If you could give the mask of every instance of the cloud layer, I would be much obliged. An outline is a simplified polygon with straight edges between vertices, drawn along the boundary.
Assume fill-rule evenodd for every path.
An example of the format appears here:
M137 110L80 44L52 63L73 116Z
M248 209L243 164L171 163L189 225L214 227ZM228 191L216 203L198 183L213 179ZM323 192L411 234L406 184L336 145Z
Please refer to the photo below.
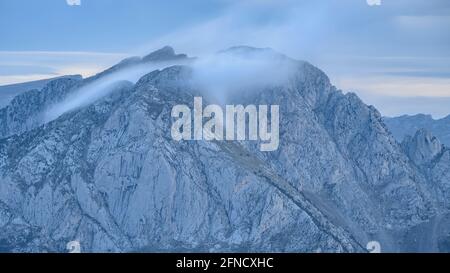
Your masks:
M4 85L22 82L49 78L57 76L79 74L85 77L93 75L111 66L127 56L126 54L118 53L84 52L58 51L0 51L0 85Z
M374 104L384 114L393 114L384 104L386 97L398 97L398 112L411 109L406 99L401 103L403 97L450 97L450 63L448 59L450 55L450 4L444 0L432 0L428 1L410 0L384 1L381 6L381 1L347 0L311 1L238 1L221 15L193 26L183 28L152 40L148 45L138 49L143 53L149 48L156 48L168 43L193 55L205 55L220 49L242 44L260 47L271 47L292 57L309 61L324 70L330 77L333 83L345 91L353 91L364 97L367 103ZM435 114L440 116L448 114L450 110L446 110ZM417 107L416 112L422 112L430 109Z
M174 0L167 4L163 1L134 0L132 5L127 1L117 1L104 12L105 6L98 1L94 1L84 8L76 11L66 8L50 14L41 13L39 18L18 4L23 0L6 2L0 13L0 23L24 24L15 27L13 33L6 28L0 29L3 50L30 44L65 50L84 50L93 48L97 51L125 49L128 55L142 55L168 44L174 46L178 51L195 56L207 56L222 49L237 45L249 45L257 47L270 47L295 58L309 61L325 71L338 88L383 97L387 94L400 97L435 96L450 96L450 90L443 81L450 73L450 61L443 65L441 60L450 58L450 4L448 0L407 0L385 1L371 0L369 6L367 0L327 0L321 1L299 0L244 0L192 1ZM29 63L25 65L55 68L56 73L68 73L80 68L83 74L90 74L107 66L100 56L93 56L90 62L79 63L75 61L70 65L51 64ZM27 77L19 75L0 75L0 82L13 82ZM380 100L369 100L384 113L385 109ZM44 73L29 74L29 68L24 68L31 80ZM54 5L51 0L41 0L43 4ZM13 62L15 69L21 64ZM426 110L418 107L417 111L422 112ZM0 60L0 66L8 65ZM14 7L17 12L10 12Z

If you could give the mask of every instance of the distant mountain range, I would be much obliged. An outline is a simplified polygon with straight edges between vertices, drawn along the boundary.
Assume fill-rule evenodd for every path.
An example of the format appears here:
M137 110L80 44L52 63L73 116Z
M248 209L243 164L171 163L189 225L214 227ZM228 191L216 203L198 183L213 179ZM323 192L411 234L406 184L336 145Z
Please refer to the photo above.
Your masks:
M0 110L0 252L65 252L68 241L78 241L83 252L187 251L326 252L366 252L367 242L378 241L383 252L450 252L450 150L428 132L421 130L400 142L396 140L380 114L374 107L365 105L353 92L345 94L332 85L326 74L307 62L295 60L269 49L234 47L206 60L190 58L166 47L143 58L131 58L91 78L64 78L53 80L37 91L21 93ZM260 152L258 143L241 141L174 141L171 136L171 109L178 104L192 106L194 96L204 96L206 100L222 94L226 87L238 89L225 99L233 104L280 105L280 148L273 152ZM53 109L61 109L60 105L76 105L46 120L46 113ZM78 100L93 92L97 94L92 101ZM139 76L137 81L127 80L130 71ZM153 68L141 74L143 63Z
M430 132L437 137L438 137L441 142L448 147L450 147L450 115L444 118L440 119L433 119L431 115L418 114L418 115L409 116L407 115L391 118L386 117L384 120L386 124L396 139L401 142L407 136L414 136L417 131L421 129L424 129Z

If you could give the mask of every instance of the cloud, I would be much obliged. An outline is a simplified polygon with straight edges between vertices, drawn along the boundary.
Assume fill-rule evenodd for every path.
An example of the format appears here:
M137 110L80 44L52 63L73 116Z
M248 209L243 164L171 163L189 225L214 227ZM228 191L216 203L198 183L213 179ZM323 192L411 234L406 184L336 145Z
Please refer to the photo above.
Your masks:
M289 79L296 68L296 63L282 55L277 54L269 49L263 49L255 50L244 47L240 47L194 60L179 60L167 62L139 64L112 73L98 79L80 88L62 102L46 110L45 117L46 121L50 121L55 119L65 113L90 104L112 92L117 83L121 81L127 81L135 83L143 76L151 71L158 70L177 64L186 64L192 67L193 77L191 83L207 97L219 103L223 103L237 92L249 92L256 91L268 85L273 85L282 84Z
M221 14L208 20L195 25L189 25L152 40L147 44L138 49L139 54L143 54L151 49L158 48L168 44L182 50L190 55L201 56L207 54L211 54L223 49L239 45L248 45L258 47L270 47L297 58L299 52L308 53L319 44L324 30L329 28L328 19L333 12L333 6L340 6L339 2L333 1L329 3L317 1L313 4L308 1L294 1L290 0L282 1L269 0L263 1L250 0L248 1L238 1Z
M409 77L404 77L398 76L394 77L388 76L360 76L356 77L349 75L335 79L335 83L341 88L346 91L356 92L362 99L365 103L373 105L385 116L397 116L405 114L415 114L422 113L431 114L435 117L443 117L449 115L450 89L450 78Z
M6 76L0 75L0 86L27 82L52 78L56 77L59 75L51 74L32 74L28 75L4 75Z
M356 91L360 94L365 94L369 93L375 95L386 96L409 97L425 96L430 97L450 97L450 78L410 77L402 77L398 76L394 77L388 76L373 76L369 77L355 77L341 78L338 82L338 86L346 90Z
M8 65L0 64L0 76L7 76L22 75L24 76L36 74L55 74L55 70L50 67L35 65Z
M91 82L74 91L70 96L60 103L54 105L43 114L47 122L55 119L67 112L71 111L90 104L105 96L106 96L112 92L119 82L127 81L135 83L143 76L148 73L155 70L162 69L169 66L184 63L181 60L180 63L174 62L167 62L143 64L137 65L114 72Z
M198 59L192 64L193 72L193 77L192 82L197 85L199 89L205 92L209 99L217 100L218 103L226 103L237 94L243 92L255 92L267 86L277 85L281 85L287 82L297 67L296 63L269 49L252 49L245 47L239 47Z
M394 1L364 0L337 0L319 1L297 0L241 0L220 0L227 3L226 8L204 19L193 16L194 20L185 20L182 25L174 23L172 32L164 32L162 36L150 35L151 39L147 44L134 50L130 48L128 55L144 55L153 50L168 44L189 55L204 57L231 46L246 44L257 47L270 47L293 58L307 60L325 71L339 88L350 90L370 90L373 94L400 96L427 96L430 91L436 96L446 95L447 83L443 81L449 74L448 62L441 64L443 57L448 57L450 36L445 34L450 33L450 7L447 0L398 0ZM51 66L36 60L32 63L56 68L66 74L79 68L83 71L93 71L107 66L103 60L107 57L97 56L90 58L85 55L78 60L63 61L59 57ZM399 58L410 56L430 59L425 63L420 60L408 58L392 61L389 56ZM150 24L156 28L163 24L155 18ZM138 29L135 25L127 25L127 29ZM352 60L356 56L365 56L368 58ZM20 58L27 65L31 64L24 58ZM376 104L377 107L383 110L383 104ZM373 8L372 4L376 7L379 2L382 8ZM418 79L408 84L411 77ZM336 61L329 56L339 57ZM182 16L192 16L188 12ZM126 35L120 40L128 40ZM411 83L418 84L415 88ZM357 83L355 78L361 78ZM2 57L0 53L0 66Z
M442 118L448 116L449 112L448 109L448 105L450 105L450 97L428 97L424 96L410 97L384 96L379 96L368 94L362 94L361 96L364 102L374 105L383 105L382 111L382 115L392 117L408 114L409 115L413 115L421 113L430 114L435 118Z
M81 0L66 0L67 4L70 6L80 6L81 4Z
M0 85L3 85L40 79L71 74L80 74L85 77L93 75L111 66L127 56L126 54L118 53L88 52L56 51L0 51Z

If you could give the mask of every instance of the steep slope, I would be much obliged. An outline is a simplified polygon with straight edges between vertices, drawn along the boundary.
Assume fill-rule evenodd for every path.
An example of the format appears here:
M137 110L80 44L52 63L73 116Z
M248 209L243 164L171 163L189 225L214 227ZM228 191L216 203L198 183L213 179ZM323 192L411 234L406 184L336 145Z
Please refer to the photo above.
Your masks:
M39 82L39 84L45 86L41 89L34 89L18 95L2 108L0 106L0 138L24 132L35 128L55 118L49 114L54 107L58 108L60 103L70 100L74 101L78 100L83 102L83 96L88 98L92 101L99 99L94 95L91 99L89 94L99 93L105 95L115 88L119 89L126 85L129 80L137 79L151 71L180 63L189 63L192 59L183 54L175 54L174 50L170 47L165 47L150 54L142 59L138 57L127 58L114 66L91 77L85 79L75 76L66 76L51 80ZM82 103L74 108L85 106L87 103ZM63 111L55 117L65 112ZM31 85L24 84L26 87Z
M4 108L0 109L0 138L7 137L14 134L19 134L34 128L42 123L44 118L42 115L47 106L54 104L64 99L72 90L83 81L79 78L61 78L50 82L41 90L31 90L17 96Z
M70 76L65 76L54 78L34 81L16 84L6 85L0 86L0 109L8 105L14 97L18 96L20 94L30 90L39 90L45 87L49 82L62 78L68 78L79 79L83 78L79 75L68 75Z
M194 96L201 95L214 101L214 97L194 80L197 75L196 66L173 66L146 74L134 85L127 83L92 104L66 113L51 122L23 130L0 140L0 222L2 251L64 251L67 242L79 239L83 251L210 251L363 252L367 241L379 240L384 251L427 251L434 247L413 241L422 226L431 226L437 218L443 224L448 218L443 196L437 203L435 181L443 185L448 185L446 150L439 152L431 159L433 168L428 172L413 162L406 151L390 135L376 109L365 105L355 94L343 94L334 87L323 72L308 63L293 60L267 49L236 47L220 53L244 59L265 56L280 69L287 64L291 73L282 81L258 86L257 90L234 92L226 99L233 104L276 104L280 106L280 148L273 152L261 152L257 142L199 141L174 141L170 134L172 106L180 104L192 106ZM435 245L445 245L445 235L440 233L432 240ZM263 70L260 77L271 78L273 71ZM216 76L214 66L206 70ZM17 234L18 224L23 232ZM215 79L226 82L234 79Z
M391 235L397 230L405 230L426 220L434 215L436 207L426 185L426 180L421 173L410 166L408 158L386 129L378 112L374 108L366 106L355 94L344 95L333 87L324 73L307 63L299 62L297 71L287 84L281 87L269 89L258 93L257 98L248 99L246 103L265 104L279 104L281 109L280 126L281 134L280 149L276 152L262 156L276 168L287 180L300 189L327 212L330 219L334 218L353 233L362 243L374 238L383 242L385 250L399 251L402 247L395 244Z
M233 249L265 251L357 251L358 246L346 241L336 241L336 235L330 235L331 230L322 230L314 224L315 220L279 191L263 182L261 177L241 167L215 144L203 142L194 144L173 142L168 133L171 105L191 100L192 96L173 89L170 84L171 79L183 71L175 67L160 72L155 72L143 78L132 91L124 92L128 97L119 96L115 99L100 102L76 113L68 114L42 128L3 141L1 150L7 154L6 161L1 164L2 181L0 191L10 210L25 216L28 225L42 227L44 234L53 234L51 242L45 242L56 250L62 250L67 240L76 239L80 240L85 251L173 250L177 249L220 250ZM158 89L148 83L158 81L164 79L165 90ZM31 166L39 162L38 167Z
M405 243L413 240L417 243L411 246L414 251L439 252L450 252L450 246L450 216L447 211L450 207L450 178L449 174L450 168L450 150L442 145L439 140L430 133L421 128L413 137L407 136L401 144L405 152L409 157L411 161L428 179L428 185L439 205L439 207L444 208L442 213L435 216L428 221L413 228L407 232Z

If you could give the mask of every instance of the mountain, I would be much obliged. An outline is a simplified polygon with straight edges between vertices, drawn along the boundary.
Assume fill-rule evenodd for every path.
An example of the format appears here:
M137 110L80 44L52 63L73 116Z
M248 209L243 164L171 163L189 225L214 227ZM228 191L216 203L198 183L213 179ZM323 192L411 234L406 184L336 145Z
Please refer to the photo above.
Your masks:
M446 209L450 208L450 189L449 185L450 177L450 150L442 145L438 139L424 129L421 129L412 136L407 136L402 143L402 147L412 162L428 179L429 186L435 193L433 197L438 206ZM416 244L412 247L411 251L422 251L427 248L430 251L443 251L448 252L450 244L449 236L450 232L450 225L448 211L434 216L430 220L423 223L412 228L408 231L406 236L407 240L415 240Z
M336 252L365 252L368 241L379 241L383 251L393 252L408 251L450 251L449 199L450 179L448 175L450 152L425 132L400 144L393 137L376 108L366 105L353 93L345 94L331 84L326 74L307 62L294 60L270 49L235 47L218 53L218 62L195 59L182 65L171 65L146 73L135 83L123 81L95 101L66 112L53 120L33 122L33 118L57 101L64 101L85 85L108 76L101 73L93 78L79 81L57 80L48 84L39 97L32 92L23 94L0 112L8 122L0 138L0 252L64 252L68 241L79 241L83 252L178 251ZM171 110L176 105L186 105L193 108L194 96L203 96L206 103L222 97L210 90L220 90L224 86L237 89L225 98L229 104L280 105L280 146L275 152L260 152L258 142L234 141L174 141L171 136ZM141 58L133 58L126 66L142 62ZM163 48L162 52L177 56L172 49Z
M425 129L440 139L445 146L450 147L450 115L444 118L440 119L433 119L431 115L418 114L411 116L406 115L398 117L389 118L385 118L385 122L388 127L396 139L401 142L406 136L413 136L417 131L421 129Z
M12 99L22 93L31 90L39 90L46 86L48 83L57 79L64 78L81 79L81 75L68 75L70 76L65 76L54 78L34 81L23 83L15 84L0 86L0 108L2 108L9 104Z
M54 115L59 116L59 111L51 108L64 107L68 105L59 105L66 101L78 101L79 105L74 105L73 108L77 108L84 105L84 100L92 100L97 98L94 93L108 93L115 89L121 89L125 85L132 84L128 82L134 78L139 77L155 69L177 64L187 64L193 60L182 54L175 54L173 49L167 46L150 54L144 58L136 57L128 58L106 70L85 79L80 76L64 76L47 81L25 83L17 86L30 87L39 84L48 83L39 89L25 90L14 97L11 100L4 108L0 108L0 138L9 136L33 129L53 119ZM52 109L57 114L51 113ZM7 90L16 90L13 88ZM118 86L110 87L118 84ZM94 94L93 98L90 94Z
M171 60L184 59L188 58L189 57L185 54L176 54L173 48L169 46L165 46L165 47L153 52L146 56L141 60L144 62L167 61Z
M32 129L41 124L43 119L43 113L47 106L51 104L56 103L64 99L76 86L84 80L80 78L63 77L49 82L46 86L41 89L35 89L24 92L14 97L8 105L0 110L0 137L7 137L15 134L19 134Z

